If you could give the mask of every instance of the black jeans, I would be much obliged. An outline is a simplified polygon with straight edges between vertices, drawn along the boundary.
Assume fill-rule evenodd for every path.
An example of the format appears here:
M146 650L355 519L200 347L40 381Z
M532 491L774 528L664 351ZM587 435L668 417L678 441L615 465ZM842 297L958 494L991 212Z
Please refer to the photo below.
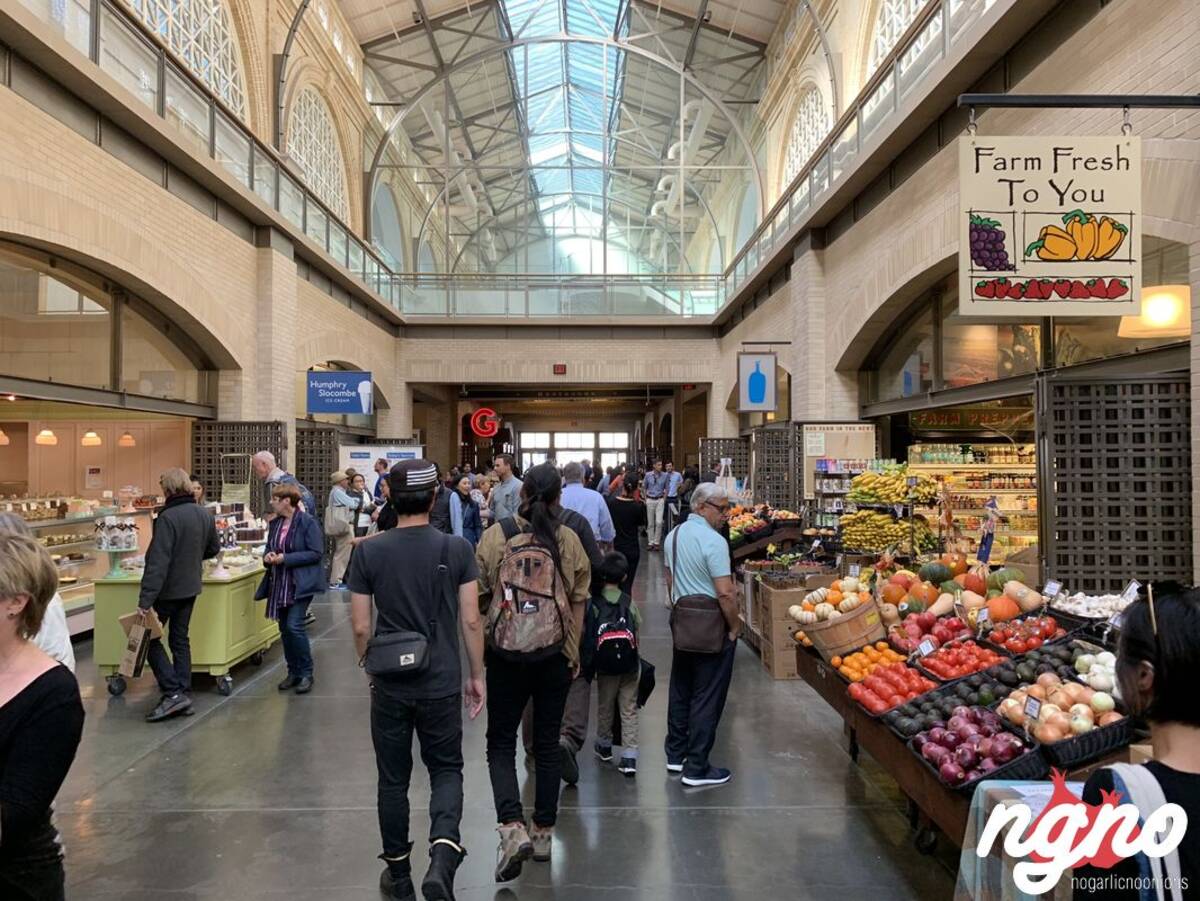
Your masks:
M623 546L615 546L614 549L626 557L628 566L626 577L620 585L621 590L628 594L632 595L632 590L636 574L640 560L640 546L635 547Z
M559 739L571 678L566 657L560 653L535 663L516 663L502 658L489 651L486 656L487 702L487 756L498 822L504 824L524 820L515 766L517 731L526 703L533 699L533 743L536 762L536 786L533 822L540 827L552 827L556 821L561 775Z
M0 897L10 901L63 901L65 897L65 874L61 856L51 860L34 861L0 861Z
M408 793L413 763L412 742L414 730L419 740L421 757L430 777L430 841L443 838L460 845L460 824L463 808L462 700L459 694L432 700L406 700L390 697L380 687L372 685L371 726L378 773L378 815L384 857L400 857L409 850L409 808Z
M674 650L670 680L668 710L668 731L665 743L667 762L683 762L685 775L700 775L708 771L710 754L725 704L731 680L736 644L727 638L723 650L713 655Z
M179 600L158 600L152 605L167 634L166 638L171 652L169 659L160 638L152 640L149 646L147 658L162 691L166 696L191 691L191 662L189 632L190 621L196 598L177 599Z

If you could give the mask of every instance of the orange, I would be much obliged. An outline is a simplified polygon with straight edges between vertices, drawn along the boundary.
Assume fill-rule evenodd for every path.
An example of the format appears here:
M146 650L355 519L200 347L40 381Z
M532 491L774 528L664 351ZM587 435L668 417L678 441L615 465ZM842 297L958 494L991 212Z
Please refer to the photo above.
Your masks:
M879 641L875 644L875 648L880 651L888 651L890 647L886 641Z
M830 665L835 668L840 669L843 662L841 656L835 656L830 660Z

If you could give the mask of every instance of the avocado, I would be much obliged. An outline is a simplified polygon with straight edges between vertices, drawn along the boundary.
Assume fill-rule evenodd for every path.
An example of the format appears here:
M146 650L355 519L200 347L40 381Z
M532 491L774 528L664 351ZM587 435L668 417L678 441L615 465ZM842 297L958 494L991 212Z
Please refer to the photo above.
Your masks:
M969 705L976 706L981 705L981 697L980 693L972 691L971 693L966 696L966 700Z
M982 686L976 695L976 703L985 706L991 705L996 699L995 695L988 686Z
M896 726L899 732L907 737L912 737L921 731L921 725L914 718L903 717L898 720Z
M972 693L972 686L967 682L966 681L959 683L956 687L956 692L958 696L964 698Z
M1035 668L1031 663L1023 662L1016 666L1016 674L1021 682L1032 683L1036 680L1037 673Z
M981 674L977 673L972 675L966 680L968 684L977 689L983 685L985 681L985 677Z
M999 671L997 675L998 681L1007 686L1014 687L1018 685L1021 680L1019 674L1013 669L1006 668Z

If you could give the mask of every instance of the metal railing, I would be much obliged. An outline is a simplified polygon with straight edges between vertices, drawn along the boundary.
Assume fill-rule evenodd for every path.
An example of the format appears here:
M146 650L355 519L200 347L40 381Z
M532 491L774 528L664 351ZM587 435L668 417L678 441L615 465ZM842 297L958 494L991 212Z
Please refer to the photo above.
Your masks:
M485 316L528 318L559 316L645 316L710 317L716 314L773 250L809 218L818 201L845 178L867 143L896 118L901 103L998 0L931 0L801 170L723 273L706 276L666 275L411 274L395 272L304 184L288 173L282 155L253 136L213 91L175 58L159 37L116 0L20 0L36 15L180 131L182 144L213 160L281 215L398 313L417 316Z

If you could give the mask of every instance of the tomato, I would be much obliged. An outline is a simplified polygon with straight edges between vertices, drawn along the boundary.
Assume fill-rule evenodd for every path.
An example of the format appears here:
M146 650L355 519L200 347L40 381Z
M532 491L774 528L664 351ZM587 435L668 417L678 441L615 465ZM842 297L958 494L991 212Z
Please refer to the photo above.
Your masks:
M1041 632L1044 637L1048 638L1054 636L1058 630L1058 624L1054 618L1047 616L1041 621Z
M1009 651L1015 654L1020 654L1025 653L1028 649L1026 642L1018 638L1014 637L1005 642L1004 647Z
M1035 635L1027 640L1027 646L1030 650L1041 647L1043 643L1042 636Z

